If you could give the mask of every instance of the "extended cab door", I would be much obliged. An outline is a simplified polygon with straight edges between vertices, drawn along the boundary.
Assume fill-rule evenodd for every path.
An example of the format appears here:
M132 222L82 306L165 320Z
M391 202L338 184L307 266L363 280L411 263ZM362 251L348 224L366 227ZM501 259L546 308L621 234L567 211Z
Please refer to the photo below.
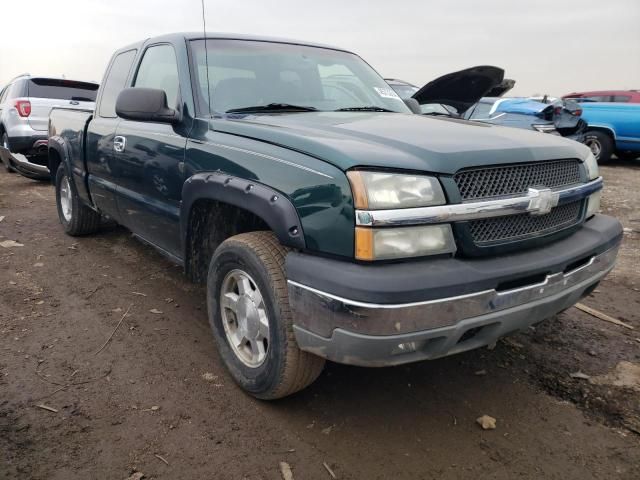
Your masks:
M144 122L122 119L117 127L116 136L117 145L116 160L121 174L118 179L118 207L121 214L121 223L145 240L175 257L181 257L179 218L181 194L184 178L183 172L186 136L179 134L180 127L165 123ZM165 90L168 107L179 108L180 96L180 80L176 53L172 45L164 43L148 46L144 51L130 86Z
M117 207L116 196L117 181L122 172L114 162L114 139L117 125L120 120L115 113L115 107L117 96L125 86L137 52L134 48L119 53L114 56L106 74L99 96L94 118L90 121L86 137L86 160L88 175L89 190L93 201L100 211L119 221L120 217Z

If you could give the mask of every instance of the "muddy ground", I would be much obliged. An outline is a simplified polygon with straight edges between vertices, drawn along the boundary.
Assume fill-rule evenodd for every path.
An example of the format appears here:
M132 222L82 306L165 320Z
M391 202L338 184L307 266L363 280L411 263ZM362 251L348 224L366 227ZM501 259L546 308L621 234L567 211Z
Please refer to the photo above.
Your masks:
M640 479L640 392L617 385L611 373L621 361L640 363L640 164L618 163L601 169L607 182L602 209L619 217L627 229L617 268L584 303L636 327L632 330L599 320L574 308L526 333L501 341L494 350L485 349L435 361L386 369L366 369L330 364L314 385L289 399L268 403L249 398L233 384L217 356L208 328L203 288L186 282L179 269L121 229L106 229L92 238L65 237L57 220L52 186L2 172L0 179L0 241L13 240L25 246L0 249L0 479L125 479L137 471L153 479L282 479L279 462L288 462L296 479L332 479L324 463L340 479ZM484 431L474 421L484 413L497 419L497 429ZM109 343L100 351L127 309L131 309Z

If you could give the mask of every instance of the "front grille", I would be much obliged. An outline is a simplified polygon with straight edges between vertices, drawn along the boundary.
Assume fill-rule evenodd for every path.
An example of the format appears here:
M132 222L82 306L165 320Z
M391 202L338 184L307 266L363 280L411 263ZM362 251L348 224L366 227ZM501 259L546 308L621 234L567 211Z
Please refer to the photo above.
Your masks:
M476 168L461 170L453 176L458 187L462 200L469 200L526 193L529 187L540 187L553 188L576 184L581 182L580 163L577 159L562 160L541 162L514 165Z
M479 246L501 241L512 241L527 237L539 236L555 232L576 225L580 220L581 201L577 201L556 207L548 215L534 216L528 213L470 221L469 230L474 243Z

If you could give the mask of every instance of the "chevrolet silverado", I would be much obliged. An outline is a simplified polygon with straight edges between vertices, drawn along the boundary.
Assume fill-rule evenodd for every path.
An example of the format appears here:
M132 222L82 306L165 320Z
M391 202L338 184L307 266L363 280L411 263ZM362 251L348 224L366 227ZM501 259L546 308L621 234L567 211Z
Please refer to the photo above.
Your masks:
M327 360L362 366L386 366L437 358L480 347L557 314L588 294L614 266L622 231L617 219L598 214L602 182L595 159L586 146L559 137L452 118L415 115L371 66L348 50L303 42L228 34L173 34L142 41L115 51L101 84L94 113L55 108L50 116L48 149L60 223L70 236L97 232L104 218L115 221L183 267L188 279L206 284L209 319L219 354L234 380L250 394L263 399L283 398L316 380Z

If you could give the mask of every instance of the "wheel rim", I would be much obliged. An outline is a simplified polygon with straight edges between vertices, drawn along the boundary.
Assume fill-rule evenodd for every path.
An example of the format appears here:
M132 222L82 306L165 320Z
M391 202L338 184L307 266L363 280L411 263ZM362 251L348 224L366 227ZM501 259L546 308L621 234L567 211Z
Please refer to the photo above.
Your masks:
M223 280L220 295L220 304L223 327L229 344L237 357L245 365L252 368L258 368L265 360L269 346L269 321L263 297L254 280L245 272L237 268L228 273Z
M596 160L598 160L601 153L602 149L601 143L595 138L587 138L585 143L591 150Z
M72 195L70 185L67 177L65 175L61 181L60 190L60 203L63 216L66 222L70 222L72 217Z

